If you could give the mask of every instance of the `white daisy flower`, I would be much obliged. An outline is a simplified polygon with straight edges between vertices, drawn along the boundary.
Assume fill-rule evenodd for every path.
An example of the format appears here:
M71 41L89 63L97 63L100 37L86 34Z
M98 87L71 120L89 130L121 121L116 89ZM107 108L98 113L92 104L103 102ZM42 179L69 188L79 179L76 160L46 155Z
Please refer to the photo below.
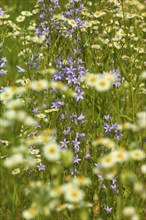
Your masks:
M114 42L114 45L117 49L121 49L121 46L119 42Z
M33 14L29 11L23 11L20 13L24 16L28 17L32 15Z
M111 156L113 156L117 162L123 162L127 160L128 160L129 156L128 152L123 150L118 150L113 152L112 151Z
M53 143L47 143L49 144L45 145L43 149L44 155L49 161L55 161L59 159L60 157L60 153L59 146L55 143L51 142Z
M146 156L144 151L140 149L137 149L130 152L130 157L135 160L141 160L145 158L145 156Z
M114 83L116 81L117 77L113 74L110 72L106 72L104 75L106 79L107 79L112 83Z
M116 162L115 158L114 158L109 154L110 155L106 155L101 161L101 163L102 167L107 168L113 167L114 166Z
M143 193L145 190L144 185L140 182L136 182L135 181L134 186L133 188L136 193Z
M84 197L84 193L79 189L76 187L71 187L68 189L67 187L65 194L65 199L69 202L76 203L80 202L83 198Z
M146 174L146 164L143 164L141 167L141 172L144 174Z
M39 149L33 149L30 153L33 155L35 155L39 153Z
M124 208L123 211L123 215L128 216L126 217L130 217L134 215L135 213L135 208L131 206L128 206Z
M6 19L10 17L10 15L6 14L4 14L0 16L0 19Z
M141 74L141 79L146 79L146 71L143 71Z
M77 22L76 24L75 20L71 19L69 21L68 19L68 24L72 26L73 27L77 27Z
M86 177L82 176L78 176L73 179L73 183L74 183L79 186L84 185L89 185L90 183L90 179Z
M134 214L131 219L132 220L140 220L139 216L136 214Z
M23 106L24 102L24 100L22 99L18 99L14 100L10 100L9 102L7 102L5 106L7 107L5 108L11 109L15 109L19 107Z
M139 127L142 128L146 128L146 111L141 112L137 113L137 118L138 118L137 122Z
M12 173L14 175L18 174L19 172L20 174L20 168L17 168L13 170Z
M32 219L37 216L38 213L36 209L34 208L29 208L29 209L24 211L22 214L25 219Z
M54 198L54 197L58 197L61 196L62 192L63 194L63 190L61 186L57 186L57 187L51 190L50 195L50 196Z
M107 138L101 137L98 138L91 143L95 146L98 145L103 145L108 148L114 149L116 146L115 142L111 140L112 139L105 137Z
M5 91L1 93L0 98L1 101L8 100L12 98L14 94L11 89L11 87L8 87Z
M37 14L39 11L39 9L35 9L31 12L34 14Z
M106 91L110 89L111 85L110 81L105 77L101 77L100 79L99 77L96 83L95 88L97 91L102 91L100 92L105 91Z
M100 17L106 14L105 12L101 11L98 11L94 12L93 16L96 18Z
M25 20L25 16L21 16L21 15L17 17L16 20L18 22L23 22Z
M30 86L33 90L37 91L41 91L48 88L48 81L43 79L44 80L40 80L31 82Z
M5 159L7 160L4 161L4 165L9 168L15 167L17 165L22 163L23 162L23 158L22 154L17 153L17 154L11 156Z
M4 115L7 119L12 120L16 119L16 115L17 115L15 110L9 110L5 112Z

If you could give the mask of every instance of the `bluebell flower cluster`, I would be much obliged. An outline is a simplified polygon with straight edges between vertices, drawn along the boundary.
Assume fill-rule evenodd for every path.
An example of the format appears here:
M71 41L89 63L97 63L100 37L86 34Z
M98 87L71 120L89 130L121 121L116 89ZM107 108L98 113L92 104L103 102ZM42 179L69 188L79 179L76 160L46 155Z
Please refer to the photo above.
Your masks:
M121 132L118 128L118 123L112 123L112 117L109 115L105 115L104 118L104 122L103 126L104 130L104 136L109 137L107 136L113 135L113 138L118 141L120 140L121 136L123 136Z
M6 69L5 70L7 61L6 57L2 57L0 60L0 75L4 75L7 74L7 70Z
M77 93L76 99L77 103L78 101L83 99L83 95L84 93L81 88L80 86L81 84L81 77L87 74L87 71L83 65L83 63L82 59L78 58L77 59L73 59L73 57L69 56L66 61L59 59L57 60L56 67L59 71L54 75L54 80L57 81L63 81L67 82L68 85L73 87L76 93Z
M78 129L79 129L81 131L81 127L84 122L85 122L86 116L81 113L82 114L70 113L65 112L60 115L60 121L64 121L64 124L67 120L69 126L65 125L66 126L62 127L63 129L63 131L61 137L65 136L64 137L60 142L60 148L63 149L73 149L74 155L74 167L71 172L73 176L73 173L74 168L77 172L77 166L81 161L80 154L82 151L81 147L82 141L83 140L85 139L85 133L83 132L79 132ZM90 155L89 153L87 156L87 160L90 156ZM78 128L76 131L75 127L77 126ZM75 175L77 173L75 172L74 172Z
M1 16L5 13L3 9L1 7L0 9L0 16Z
M56 22L55 24L58 29L60 34L66 38L66 37L70 37L72 38L74 32L79 28L84 27L85 21L81 18L81 14L82 10L86 7L81 3L83 2L78 1L78 2L74 0L70 0L68 4L66 5L66 9L62 14L66 19L61 20ZM68 19L73 20L75 23L75 25L69 25L67 21ZM65 28L60 28L63 27L64 27L65 25Z
M113 69L111 72L112 74L116 76L116 80L113 84L113 86L118 87L120 86L123 80L121 76L121 74L117 69Z

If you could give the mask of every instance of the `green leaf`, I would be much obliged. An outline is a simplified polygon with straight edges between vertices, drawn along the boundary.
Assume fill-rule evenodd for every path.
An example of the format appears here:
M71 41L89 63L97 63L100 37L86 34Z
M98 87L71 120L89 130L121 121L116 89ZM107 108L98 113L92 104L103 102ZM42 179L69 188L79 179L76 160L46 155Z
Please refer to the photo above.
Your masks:
M128 121L132 121L132 117L131 119L129 116L125 115L121 115L119 116L128 120Z

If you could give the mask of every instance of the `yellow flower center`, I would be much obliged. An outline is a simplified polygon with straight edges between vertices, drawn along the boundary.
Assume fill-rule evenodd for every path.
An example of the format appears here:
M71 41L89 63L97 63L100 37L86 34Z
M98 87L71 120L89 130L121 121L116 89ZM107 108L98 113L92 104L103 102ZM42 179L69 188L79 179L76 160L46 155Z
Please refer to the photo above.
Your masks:
M112 158L109 157L104 160L108 163L110 163L112 160Z
M100 84L100 86L104 87L106 85L105 81L101 81Z
M118 153L117 156L117 157L121 159L124 158L123 154L122 153Z
M48 153L54 154L56 151L56 150L52 145L52 147L48 149Z
M43 87L41 82L38 82L36 85L37 88L42 88Z
M71 193L71 196L74 198L78 197L78 193L79 192L75 191Z
M35 216L37 212L36 211L34 208L30 208L29 211L29 213L32 215L30 216Z

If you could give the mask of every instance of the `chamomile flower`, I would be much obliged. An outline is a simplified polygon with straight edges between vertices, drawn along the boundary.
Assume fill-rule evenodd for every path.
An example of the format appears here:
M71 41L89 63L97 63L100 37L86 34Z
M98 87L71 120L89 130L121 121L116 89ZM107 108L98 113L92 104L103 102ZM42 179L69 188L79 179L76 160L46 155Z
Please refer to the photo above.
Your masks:
M110 155L106 155L106 156L102 158L101 163L102 167L107 168L113 167L114 166L116 162L115 158L111 157L113 156L109 154Z
M116 176L117 172L117 171L116 167L112 167L108 169L107 169L105 174L105 178L108 179L112 179Z
M135 181L134 186L133 188L136 193L143 193L145 189L143 184L140 182L136 182Z
M33 208L29 208L29 209L24 211L22 214L24 218L30 220L28 219L32 219L37 216L38 212L37 209L32 207Z
M92 22L90 22L86 21L84 25L85 28L88 28L92 26Z
M31 116L27 116L24 121L24 124L27 126L33 126L37 124L37 123Z
M21 14L24 16L29 17L33 14L29 11L22 11Z
M40 119L44 119L46 116L46 114L42 113L38 114L35 115L35 116Z
M0 133L2 133L3 129L2 131L2 127L5 131L5 128L10 126L11 125L11 121L6 119L0 118L0 129L1 127Z
M135 208L131 206L128 206L124 208L123 211L123 215L127 217L130 217L134 215L135 213Z
M57 211L61 211L67 208L67 205L65 204L61 204L57 207Z
M39 149L33 149L31 152L32 155L35 155L39 153Z
M18 165L19 163L20 165L23 161L23 157L22 154L17 153L17 154L11 156L5 159L7 160L4 161L4 165L9 168L12 168Z
M8 100L12 98L13 96L13 94L9 86L5 91L1 93L0 98L1 101L6 100Z
M39 9L35 9L31 12L34 14L37 14L39 11Z
M50 85L52 88L59 89L65 91L67 90L67 88L62 82L58 82L52 81Z
M77 27L77 24L75 20L71 19L69 21L68 19L68 24L72 26L73 27Z
M112 83L114 83L117 79L116 75L115 75L110 72L105 72L104 77L105 75L106 80L107 79Z
M86 10L83 10L82 13L82 15L89 17L92 17L90 13Z
M146 81L146 71L144 71L142 72L140 77L142 78L140 79L145 79Z
M21 110L20 110L18 111L17 112L17 117L16 115L17 120L22 121L24 120L24 122L27 116L27 113L25 111Z
M12 109L10 110L5 111L4 115L5 117L6 118L10 120L12 120L16 119L16 115L17 115L15 110Z
M126 36L125 32L122 30L124 29L120 29L118 32L119 35L123 37L124 36Z
M123 162L127 160L128 160L129 156L128 152L123 150L115 150L117 151L113 151L111 154L111 156L113 156L117 162Z
M127 13L126 16L127 19L131 19L137 16L135 15L137 14L132 13L131 15L131 13Z
M24 100L22 99L18 99L14 100L11 100L7 102L6 102L5 106L7 107L5 108L11 109L15 109L20 107L23 106L24 102Z
M144 174L146 174L146 164L143 164L141 167L141 172Z
M95 146L98 145L103 145L108 148L114 149L116 146L115 142L113 141L109 138L105 138L101 137L98 138L91 143Z
M100 79L99 77L95 85L95 89L98 91L102 91L100 92L105 91L106 91L110 89L111 85L110 81L105 77L101 77Z
M52 197L58 197L62 195L63 191L62 187L60 186L57 187L51 190L50 195Z
M114 45L117 49L121 49L121 46L119 42L114 42Z
M130 57L126 55L124 55L123 54L122 59L126 61L130 60Z
M78 188L73 186L74 187L69 187L69 190L67 187L65 194L65 199L69 202L73 203L77 203L81 201L84 197L84 193L79 189Z
M141 112L137 113L137 120L138 118L137 122L139 127L142 128L146 128L146 111Z
M73 179L73 183L74 183L79 186L84 185L89 185L90 183L90 179L86 177L82 176L78 176Z
M139 129L137 125L135 124L133 124L129 122L127 122L123 123L123 124L119 126L119 130L130 130L134 132L138 131Z
M134 214L131 219L132 220L140 220L139 216L136 214Z
M36 26L36 23L32 23L28 28L28 30L31 30L29 31L34 30L35 30Z
M31 82L30 86L33 90L37 91L41 91L48 88L48 81L46 80L37 80L39 81L35 81Z
M106 14L105 12L101 11L98 11L94 12L93 16L96 18L100 17Z
M19 172L20 174L20 168L17 168L13 170L12 173L14 175L18 174Z
M46 158L47 159L52 162L58 160L60 157L60 153L59 146L55 143L51 142L53 143L49 143L45 145L43 149L44 155Z
M21 15L17 17L16 20L18 22L23 22L25 20L25 16L21 16Z
M130 157L135 160L141 160L145 158L145 156L146 156L144 151L140 149L136 149L130 152Z
M44 41L46 37L45 35L42 35L39 37L36 36L31 38L31 41L35 43L42 44Z
M95 74L89 74L85 76L84 75L83 80L85 80L87 84L87 85L91 86L95 86L97 82L98 76Z
M41 159L39 158L35 158L34 161L34 163L38 163L36 164L41 163Z
M4 14L0 16L0 19L6 19L10 17L10 15L6 14Z

